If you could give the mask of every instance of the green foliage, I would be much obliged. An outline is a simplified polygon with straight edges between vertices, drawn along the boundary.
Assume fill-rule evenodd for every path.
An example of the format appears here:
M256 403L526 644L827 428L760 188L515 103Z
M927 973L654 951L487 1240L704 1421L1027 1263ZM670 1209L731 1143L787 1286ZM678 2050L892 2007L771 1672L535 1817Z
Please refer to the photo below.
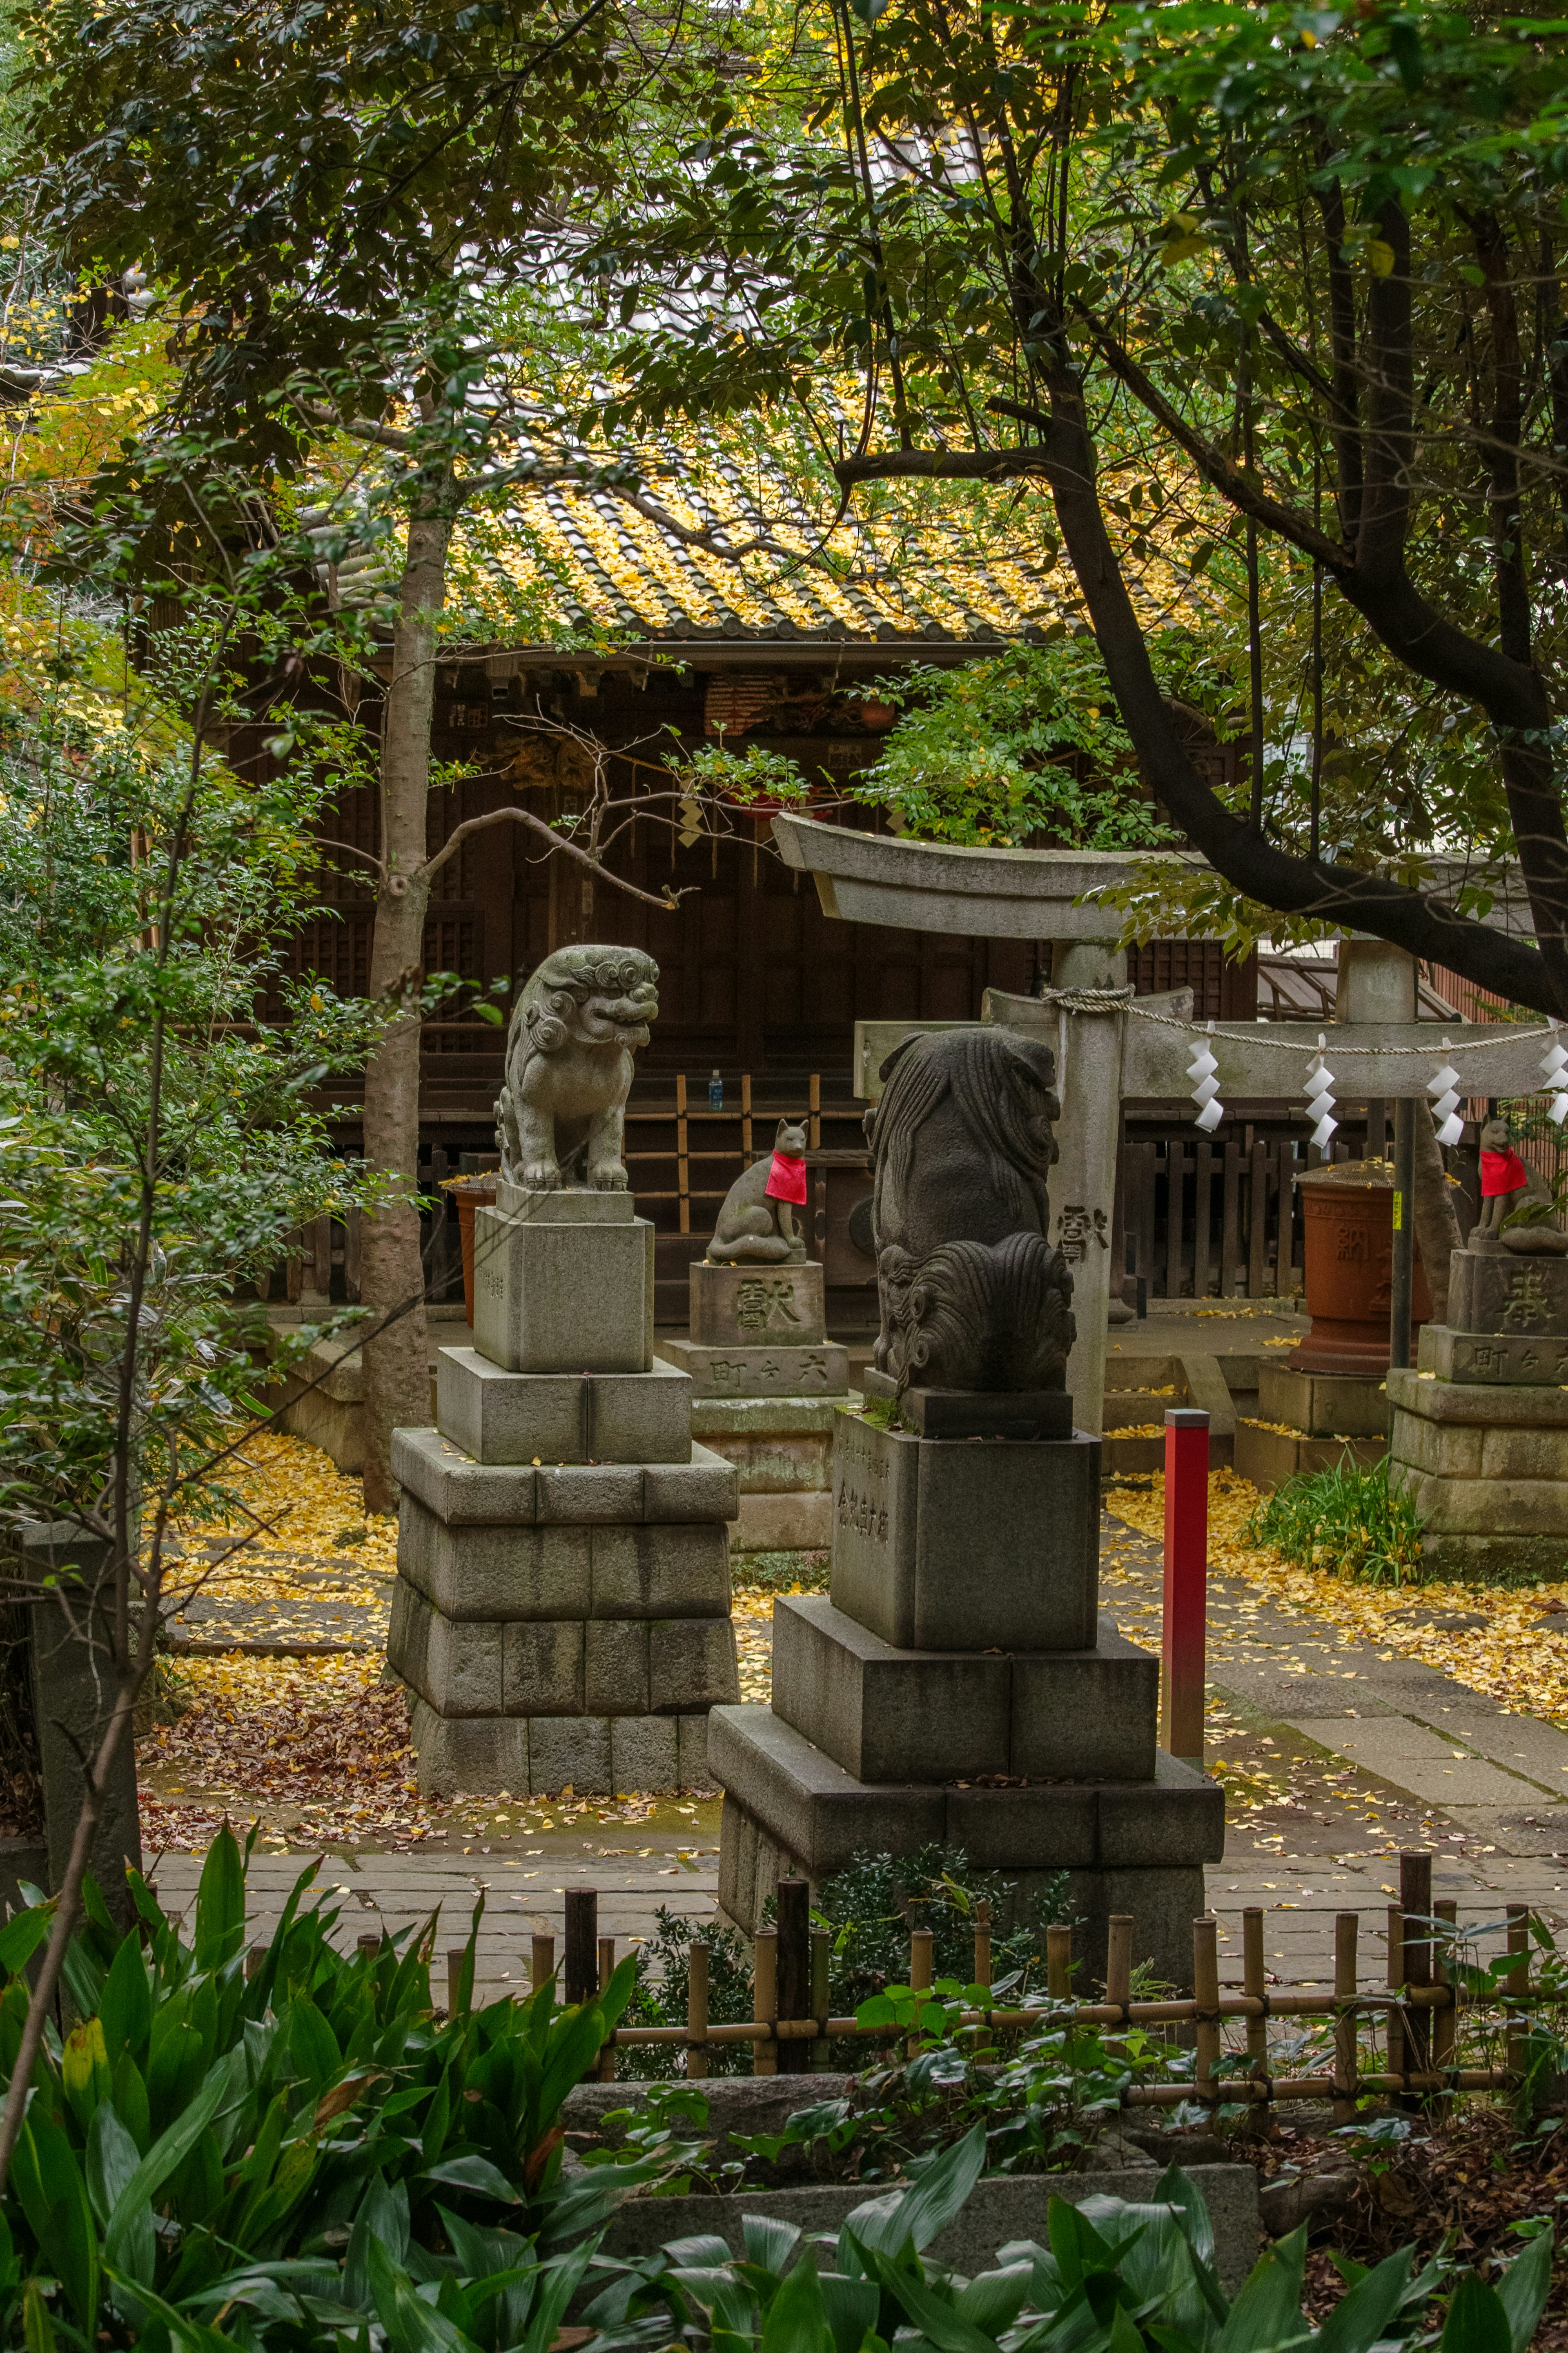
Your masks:
M1408 1495L1390 1489L1386 1457L1371 1466L1357 1463L1348 1448L1336 1467L1294 1475L1260 1503L1247 1523L1247 1541L1272 1546L1292 1563L1373 1584L1403 1584L1424 1576L1420 1517Z
M1020 1995L1043 1968L1045 1926L1069 1920L1067 1873L1058 1873L1026 1905L1026 1924L1005 1934L999 1925L1013 1905L1016 1886L998 1873L972 1871L963 1851L930 1842L906 1857L861 1852L817 1889L817 1917L834 1932L829 1995L835 2014L845 2015L873 1996L908 1980L911 1928L931 1930L933 1977L968 1983L973 1977L976 1905L984 1901L991 1906L994 1985L997 1997Z
M160 633L153 678L95 734L49 711L0 712L0 1516L54 1519L100 1502L126 1442L154 1493L180 1485L182 1508L199 1502L205 1457L226 1445L255 1407L257 1312L237 1302L236 1288L276 1261L291 1227L374 1197L360 1170L336 1155L317 1089L363 1061L385 1024L386 1009L285 973L284 942L315 904L316 859L310 830L329 782L334 733L297 719L294 742L268 776L242 778L179 721L180 703L201 691L219 716L240 682L226 674L222 616L199 607L186 624ZM122 1429L124 1366L134 1352L135 1427ZM270 996L277 1018L256 1021Z
M1302 2313L1308 2235L1305 2225L1265 2253L1233 2301L1215 2275L1213 2228L1197 2185L1172 2167L1145 2203L1096 2196L1077 2206L1053 2196L1047 2203L1045 2244L1018 2240L1000 2250L999 2267L967 2279L932 2258L931 2245L962 2211L985 2165L984 2130L978 2124L908 2189L866 2201L836 2233L811 2238L778 2218L746 2218L742 2259L717 2237L687 2238L632 2264L587 2310L600 2332L585 2353L708 2338L729 2353L878 2353L897 2339L952 2353L1282 2353L1286 2347L1318 2342L1334 2353L1361 2353L1409 2339L1419 2329L1447 2268L1434 2263L1416 2274L1410 2248L1356 2275L1321 2330ZM1551 2232L1528 2243L1494 2285L1470 2272L1458 2277L1437 2343L1439 2353L1526 2353L1551 2290Z
M68 1946L64 1977L75 2021L63 2038L50 2024L0 2218L0 2337L92 2348L100 2327L115 2341L205 2348L236 2338L251 2352L356 2337L375 2318L399 2353L454 2348L419 2284L458 2333L491 2353L516 2344L543 2353L592 2250L547 2259L542 2250L593 2232L627 2189L657 2168L629 2163L583 2184L563 2183L560 2107L588 2070L633 1989L630 1961L589 2005L554 2010L555 1987L443 2019L433 2009L428 1968L437 1924L383 1940L375 1954L341 1954L331 1940L339 1915L303 1901L318 1863L303 1872L252 1975L244 1956L247 1858L226 1826L206 1857L188 1943L133 1873L136 1926L121 1936L89 1880L86 1918ZM52 1901L16 1915L0 1934L0 2073L14 2064L28 1996L26 1966L50 1930ZM468 1942L464 1981L470 1986L481 1898Z
M686 2024L689 1982L689 1953L694 1925L661 1905L656 1912L656 1932L635 1948L637 1984L625 2020L626 2026ZM752 2018L752 1955L745 1939L710 1922L701 1933L709 1950L709 2020L713 2023L738 2023ZM685 2056L673 2045L634 2046L629 2064L637 2076L654 2080L673 2076ZM719 2043L708 2051L709 2072L716 2076L752 2073L752 2047L747 2043Z
M854 798L885 807L900 832L973 846L1074 847L1097 849L1150 847L1175 839L1140 792L1130 744L1092 640L1061 636L1055 644L1012 649L992 659L946 670L921 665L862 689L863 699L891 704L900 714L879 757L852 789Z

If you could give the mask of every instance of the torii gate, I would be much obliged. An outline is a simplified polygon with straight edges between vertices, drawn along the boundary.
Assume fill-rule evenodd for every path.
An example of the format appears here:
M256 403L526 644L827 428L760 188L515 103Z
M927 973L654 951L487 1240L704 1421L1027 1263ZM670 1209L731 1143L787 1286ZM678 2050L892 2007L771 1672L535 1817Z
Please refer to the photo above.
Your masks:
M1339 1096L1430 1099L1426 1083L1447 1060L1459 1071L1462 1094L1512 1097L1542 1092L1554 1027L1418 1023L1413 960L1388 944L1354 937L1334 1022L1207 1024L1192 1019L1190 994L1130 1000L1124 955L1107 934L1107 911L1087 898L1149 864L1153 854L976 849L873 836L784 813L772 824L784 862L812 875L827 916L902 928L1050 942L1051 987L1039 998L987 989L982 1018L1036 1036L1058 1052L1062 1117L1051 1187L1056 1241L1073 1251L1079 1337L1068 1366L1078 1428L1101 1432L1110 1273L1110 1228L1122 1100L1190 1095L1194 1051L1212 1052L1219 1101L1250 1096L1306 1097L1320 1034ZM1501 893L1492 917L1526 933L1529 913Z

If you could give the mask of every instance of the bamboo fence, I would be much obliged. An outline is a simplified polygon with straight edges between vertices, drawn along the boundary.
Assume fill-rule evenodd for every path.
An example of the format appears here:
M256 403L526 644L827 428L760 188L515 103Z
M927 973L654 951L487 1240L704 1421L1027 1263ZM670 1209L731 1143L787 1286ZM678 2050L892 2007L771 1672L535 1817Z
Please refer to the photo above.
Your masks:
M1401 1856L1401 1901L1387 1907L1385 1983L1375 1989L1360 1983L1359 1915L1336 1914L1333 1989L1269 1987L1265 1963L1264 1907L1244 1909L1241 1991L1221 1989L1216 1918L1194 1919L1191 1996L1140 2000L1131 1993L1137 1941L1134 1914L1110 1915L1104 2000L1074 2001L1070 1927L1047 1927L1045 2000L1026 2006L963 2009L952 2025L962 2033L1037 2034L1058 2028L1187 2030L1195 2057L1193 2076L1182 2082L1129 2082L1121 2099L1128 2107L1331 2101L1336 2122L1350 2123L1365 2094L1436 2098L1464 2092L1505 2089L1521 2080L1532 2013L1565 2000L1562 1990L1531 1983L1529 1907L1514 1902L1505 1905L1507 1968L1492 1990L1450 1983L1442 1953L1458 1936L1457 1905L1431 1898L1431 1855ZM689 1944L688 2017L684 2025L616 2027L600 2056L600 2079L615 2080L617 2054L660 2045L684 2050L688 2079L705 2080L712 2048L750 2042L754 2074L823 2073L832 2042L858 2039L884 2048L903 2041L910 2056L932 2036L916 2019L894 2025L829 2014L831 1932L811 1927L805 1880L778 1882L777 1924L752 1938L753 2018L720 2023L709 2016L709 1946L699 1936ZM606 1984L616 1964L616 1939L596 1936L596 1892L568 1892L562 1978L566 2001L581 2001ZM1268 2030L1273 2020L1332 2022L1332 2071L1276 2075L1269 2069ZM1502 2065L1459 2066L1459 2024L1466 2012L1481 2017L1501 2037ZM933 1931L916 1926L910 1932L909 1989L917 1995L933 1985ZM985 1904L974 1911L973 1984L992 1984L992 1922ZM533 1935L530 1980L535 1991L557 1975L555 1936ZM1363 2068L1362 2035L1370 2024L1381 2027L1386 2064ZM452 2002L458 2001L465 1947L447 1953ZM1245 2050L1226 2052L1223 2032L1228 2021L1245 2023Z

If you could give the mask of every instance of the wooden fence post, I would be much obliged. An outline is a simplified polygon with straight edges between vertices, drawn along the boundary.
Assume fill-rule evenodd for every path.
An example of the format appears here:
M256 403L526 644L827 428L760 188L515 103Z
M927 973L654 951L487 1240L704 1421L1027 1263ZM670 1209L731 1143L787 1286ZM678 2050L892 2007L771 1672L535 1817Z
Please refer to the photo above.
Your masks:
M1244 1994L1267 2005L1267 1975L1264 1937L1264 1911L1259 1907L1245 1907L1243 1914ZM1262 2084L1265 2096L1261 2105L1266 2119L1270 2112L1268 2095L1269 2087L1268 2017L1264 2011L1247 2017L1247 2034L1250 2076L1254 2084Z
M753 1940L753 2008L755 2022L772 2028L777 2023L777 1932L773 1929L759 1929ZM753 2040L753 2073L770 2075L777 2073L777 2042L771 2034L765 2040Z
M705 2080L708 2074L709 1976L710 1948L706 1941L695 1940L689 1947L688 1966L689 1973L687 2019L688 2038L687 2055L687 2075L691 2080Z
M564 1989L567 2005L579 2005L592 2000L597 1989L597 1955L596 1890L567 1890L564 1900Z
M811 2017L809 1883L805 1878L787 1878L776 1882L777 1958L777 2013L780 2020L795 2021ZM810 2072L810 2050L805 2039L780 2040L777 2048L777 2072L789 2074Z
M928 1927L915 1927L910 1934L910 1987L917 1993L929 1989L933 1981L933 1932ZM917 2032L908 2039L906 2055L912 2058L921 2048L921 2037Z
M462 1990L465 1961L467 1957L467 1947L449 1947L447 1954L447 2009L449 2017L456 2018L464 2007Z
M1203 1915L1193 1922L1193 1980L1196 2011L1195 2023L1196 2063L1194 2089L1196 2099L1213 2107L1220 2097L1216 2078L1222 2046L1219 2004L1217 1922L1213 1915Z
M1405 2072L1407 2050L1402 2003L1398 1999L1405 1986L1405 1917L1402 1905L1394 1904L1387 1906L1386 1951L1386 1983L1391 1998L1386 2022L1386 2063L1389 2073L1401 2078Z
M1400 1853L1400 1887L1403 1930L1405 1982L1408 1988L1428 1988L1432 1982L1432 1854L1412 1851ZM1405 2005L1406 2072L1421 2075L1430 2072L1430 2014L1425 2008Z
M973 1983L989 1989L992 1982L992 1926L990 1905L982 1900L976 1906L973 1936Z
M1071 1926L1049 1924L1047 1928L1047 1990L1052 2000L1064 2001L1070 2000Z
M1358 2073L1358 2024L1354 2003L1357 1989L1359 1915L1346 1911L1335 1916L1335 1998L1339 2007L1336 2013L1333 2115L1335 2125L1350 2124L1354 2119Z
M552 1934L534 1934L531 1939L530 1978L531 1989L535 1993L553 1977L555 1968L555 1936Z

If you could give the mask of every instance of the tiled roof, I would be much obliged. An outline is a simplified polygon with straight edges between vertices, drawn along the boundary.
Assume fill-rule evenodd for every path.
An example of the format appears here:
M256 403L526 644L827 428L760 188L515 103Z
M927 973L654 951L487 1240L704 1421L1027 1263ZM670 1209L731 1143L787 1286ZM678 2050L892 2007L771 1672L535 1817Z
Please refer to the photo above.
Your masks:
M826 466L786 446L787 465L754 419L677 443L662 438L639 449L642 481L635 499L607 485L524 486L513 492L507 521L470 535L461 525L454 549L470 633L488 613L491 642L590 648L595 641L729 640L921 641L982 644L1038 637L1052 621L1077 619L1081 607L1069 565L1052 557L1055 521L1045 486L891 483L840 517L837 486ZM1163 554L1132 574L1135 596L1152 622L1192 603L1198 584ZM342 581L343 601L361 602L388 576L375 565ZM520 596L538 617L521 638L515 618Z

